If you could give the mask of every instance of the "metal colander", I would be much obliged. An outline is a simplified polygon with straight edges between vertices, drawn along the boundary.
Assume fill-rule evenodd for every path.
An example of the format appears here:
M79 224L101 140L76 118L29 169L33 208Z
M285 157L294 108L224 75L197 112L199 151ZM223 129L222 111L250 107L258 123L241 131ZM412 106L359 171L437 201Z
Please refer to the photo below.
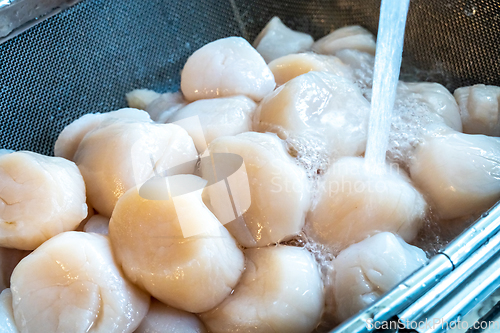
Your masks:
M355 24L362 25L376 34L380 1L324 0L302 1L294 0L256 1L230 0L224 1L204 0L172 1L165 0L145 1L84 0L72 7L42 22L26 32L0 44L0 148L28 150L50 155L59 132L69 123L85 113L110 111L126 106L124 94L134 88L149 88L162 92L178 90L182 65L192 52L206 43L222 37L238 35L252 41L272 16L278 16L291 28L309 33L318 38L338 27ZM405 46L405 60L411 76L441 82L451 89L476 83L500 84L500 0L481 1L449 0L437 1L413 0L410 7ZM421 68L423 72L415 72L410 68Z
M9 27L9 15L17 18L16 13L6 14L2 7L17 2L14 0L0 0L0 148L34 151L52 156L54 144L59 132L67 125L85 113L112 111L126 106L125 93L136 88L149 88L159 92L178 91L180 81L180 72L188 56L207 42L233 35L243 36L251 42L272 16L278 16L291 28L309 33L315 38L323 36L333 29L348 25L362 25L373 33L377 31L380 0L286 0L264 1L227 0L223 1L205 0L170 1L166 0L136 1L85 0L45 20L17 36L2 36L2 28ZM500 0L412 0L407 23L402 77L440 82L452 91L457 87L479 83L500 85ZM426 279L436 282L437 274L446 275L469 256L463 249L473 252L500 230L500 207L489 215L490 221L483 220L483 232L472 237L465 234L435 257L430 263L407 280L406 285L417 290L417 294L405 293L397 288L371 308L341 327L346 332L358 332L363 330L359 321L368 317L387 319L409 305L423 289L416 288ZM21 2L35 2L29 0L16 0Z

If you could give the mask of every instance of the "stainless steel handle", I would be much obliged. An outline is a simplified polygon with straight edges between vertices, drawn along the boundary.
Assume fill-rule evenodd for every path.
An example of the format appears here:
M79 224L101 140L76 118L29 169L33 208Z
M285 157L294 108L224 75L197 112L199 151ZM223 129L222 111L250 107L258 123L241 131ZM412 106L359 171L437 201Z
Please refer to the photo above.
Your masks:
M464 281L465 277L481 276L485 270L492 274L489 259L495 257L500 249L500 235L495 237L500 230L500 202L498 202L470 227L463 232L445 248L435 256L424 266L415 272L393 289L372 305L339 326L331 332L359 333L373 331L365 324L368 319L379 322L387 321L393 318L413 319L419 317L423 311L444 298L457 288L461 286L459 281ZM472 289L477 295L476 300L472 299L471 304L485 295L491 293L490 289L496 286L497 280L493 279L488 285L480 284ZM485 288L482 294L478 288ZM464 311L460 311L460 315L465 315ZM450 312L451 317L456 309ZM469 311L469 306L463 309ZM456 274L450 275L456 270ZM466 274L463 278L459 276ZM446 305L442 304L444 310ZM471 282L471 286L476 284Z
M427 318L439 318L437 317L432 317L432 313L436 311L442 313L446 307L453 307L452 304L445 306L448 302L446 298L453 292L459 290L467 289L469 285L473 284L477 277L483 273L483 271L488 270L491 265L497 261L497 258L500 253L500 233L498 233L476 251L465 261L445 277L422 297L412 304L398 316L403 322L412 321L418 321Z
M4 42L14 37L20 33L50 17L71 6L82 0L0 0L0 43Z

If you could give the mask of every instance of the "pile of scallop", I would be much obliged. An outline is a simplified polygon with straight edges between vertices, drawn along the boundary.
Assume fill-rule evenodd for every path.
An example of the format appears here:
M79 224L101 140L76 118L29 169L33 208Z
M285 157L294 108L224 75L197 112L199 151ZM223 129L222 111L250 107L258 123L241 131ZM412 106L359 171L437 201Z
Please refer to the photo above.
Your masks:
M224 38L205 45L189 57L181 73L181 92L161 94L140 88L126 95L130 107L112 112L87 114L67 126L60 134L51 157L25 151L0 151L0 332L310 332L327 330L360 311L426 262L426 252L417 246L430 225L457 225L489 208L500 198L500 152L499 87L479 85L457 89L453 94L436 82L399 83L387 157L387 173L377 176L364 163L375 48L375 37L360 26L343 27L314 42L311 36L288 28L274 17L251 45L241 37Z

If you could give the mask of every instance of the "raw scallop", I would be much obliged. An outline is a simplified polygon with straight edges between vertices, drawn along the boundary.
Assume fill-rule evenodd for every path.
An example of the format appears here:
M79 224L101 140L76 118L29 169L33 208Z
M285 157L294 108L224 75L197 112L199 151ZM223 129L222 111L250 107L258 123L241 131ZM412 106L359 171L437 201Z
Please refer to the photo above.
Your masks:
M246 210L242 208L242 215L236 219L225 217L228 212L233 213L231 203L221 199L226 197L227 190L226 186L222 181L222 186L209 186L207 190L212 208L216 216L224 223L230 222L224 225L242 246L249 247L264 246L289 239L300 232L304 224L305 215L310 206L310 194L308 180L305 170L295 164L294 160L288 155L281 140L275 134L248 132L232 137L222 137L215 140L209 146L210 154L235 154L242 157L246 173L244 182L232 182L230 188L232 197L236 205L242 207L245 203L239 203L238 198L245 198L248 190L250 197L250 207ZM208 179L213 171L210 164L202 164L202 172L203 178Z
M310 49L314 41L312 37L308 34L292 30L282 23L282 21L277 17L273 17L259 34L253 44L256 49L262 56L267 63L268 63L280 57L290 54L303 52Z
M376 44L374 36L367 30L359 26L347 26L334 31L315 42L312 47L313 51L322 54L334 55L338 52L345 49L351 49L375 55Z
M459 105L464 129L464 133L475 134L481 134L493 136L500 136L500 87L480 84L472 86L459 88L455 90L454 95L456 100Z
M438 83L427 82L407 83L400 81L398 85L397 92L400 98L411 98L416 99L417 102L423 104L427 107L429 116L435 116L432 120L435 122L441 122L453 129L457 131L462 131L462 123L458 106L453 96L445 87Z
M54 148L54 155L56 156L65 158L70 160L74 160L74 156L80 143L86 134L99 126L102 122L117 120L125 118L139 121L150 122L151 120L149 116L146 112L136 109L130 108L126 108L106 113L102 113L86 114L65 127L59 135Z
M207 332L203 324L197 316L191 313L176 309L168 306L158 301L153 299L148 312L138 328L134 333L205 333Z
M76 229L80 223L87 215L87 209L85 191L85 185L81 174L74 162L58 157L50 157L26 151L0 155L0 246L25 250L32 250L48 239L62 232Z
M320 55L312 53L302 53L300 54L291 54L276 59L269 63L269 67L273 73L277 85L281 85L298 76L312 71L325 72L343 77L349 80L354 80L352 70L338 58L334 56Z
M149 183L142 186L140 192L136 188L132 188L119 199L109 225L109 234L116 257L128 278L162 302L179 309L195 313L209 310L224 300L235 286L244 268L244 259L243 254L232 237L202 202L201 193L205 181L193 175L178 175L172 177L156 179L157 183Z
M374 65L375 57L371 54L355 50L347 49L336 52L336 56L344 63L350 67L353 72L354 78L362 90L368 89L372 88L373 81L373 77Z
M213 310L201 315L202 319L212 333L252 332L265 333L283 332L292 333L309 333L318 325L324 304L323 285L317 263L311 254L303 248L287 246L270 247L250 249L245 251L247 262L246 268L241 280L232 294Z
M207 44L193 53L188 59L182 71L181 78L181 89L187 101L202 99L238 95L245 95L256 101L260 100L275 88L275 81L272 73L262 57L246 40L240 37L228 37Z
M66 232L52 238L43 244L19 263L12 274L11 285L15 322L20 331L26 333L51 332L55 333L62 332L87 332L120 333L133 332L147 312L151 298L126 280L114 260L109 241L105 236L80 232Z
M427 259L425 253L417 247L406 244L403 240L389 232L382 232L353 245L342 251L333 262L335 269L334 297L336 302L338 319L342 321L347 319L375 301L422 265L426 263Z
M177 167L174 173L193 173L197 160L197 152L192 139L184 129L174 124L154 124L150 122L136 122L132 120L123 119L103 124L86 135L81 142L74 158L85 180L89 202L99 214L110 217L114 207L120 196L132 187L143 183L156 174L161 174Z
M277 133L283 140L290 137L311 136L319 136L330 153L334 156L358 156L364 152L366 145L367 126L370 108L370 104L361 93L360 89L352 82L342 77L322 72L310 72L292 79L269 95L261 102L254 115L254 130L261 132L271 131Z
M189 104L178 111L168 119L168 123L175 123L184 128L193 139L196 147L199 153L203 153L207 147L207 145L215 139L222 136L230 136L250 131L252 124L252 115L257 105L250 98L243 96L233 96L235 97L199 100Z
M407 177L395 167L391 169L388 165L385 175L378 175L365 168L365 162L364 158L345 157L333 164L326 174L320 188L320 194L317 204L309 214L305 229L307 234L314 240L328 246L335 251L341 250L352 244L362 240L381 231L388 231L398 234L406 241L412 241L420 228L427 209L423 196L414 188Z
M415 183L428 197L436 213L443 219L452 219L484 211L489 208L500 199L500 139L481 135L473 135L460 133L445 128L427 134L422 143L418 146L410 167L410 176Z

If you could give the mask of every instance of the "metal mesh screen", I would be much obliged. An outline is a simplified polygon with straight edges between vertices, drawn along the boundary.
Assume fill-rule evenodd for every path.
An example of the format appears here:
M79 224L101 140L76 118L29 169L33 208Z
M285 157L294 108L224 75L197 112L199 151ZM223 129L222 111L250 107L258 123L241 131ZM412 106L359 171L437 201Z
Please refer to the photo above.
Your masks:
M133 88L150 88L161 92L178 90L180 71L187 57L195 50L210 41L232 35L241 35L252 41L271 17L277 15L292 28L310 33L317 39L332 29L351 24L359 24L376 33L380 0L349 1L343 0L284 1L207 0L170 1L166 0L138 1L129 0L119 1L85 0L75 6L47 20L0 46L0 147L18 150L30 150L50 155L58 133L73 120L86 113L110 111L125 106L124 94ZM480 83L500 85L500 0L454 1L413 0L410 7L405 46L405 60L409 68L420 67L424 72L409 71L409 75L436 80L453 89L459 86Z

